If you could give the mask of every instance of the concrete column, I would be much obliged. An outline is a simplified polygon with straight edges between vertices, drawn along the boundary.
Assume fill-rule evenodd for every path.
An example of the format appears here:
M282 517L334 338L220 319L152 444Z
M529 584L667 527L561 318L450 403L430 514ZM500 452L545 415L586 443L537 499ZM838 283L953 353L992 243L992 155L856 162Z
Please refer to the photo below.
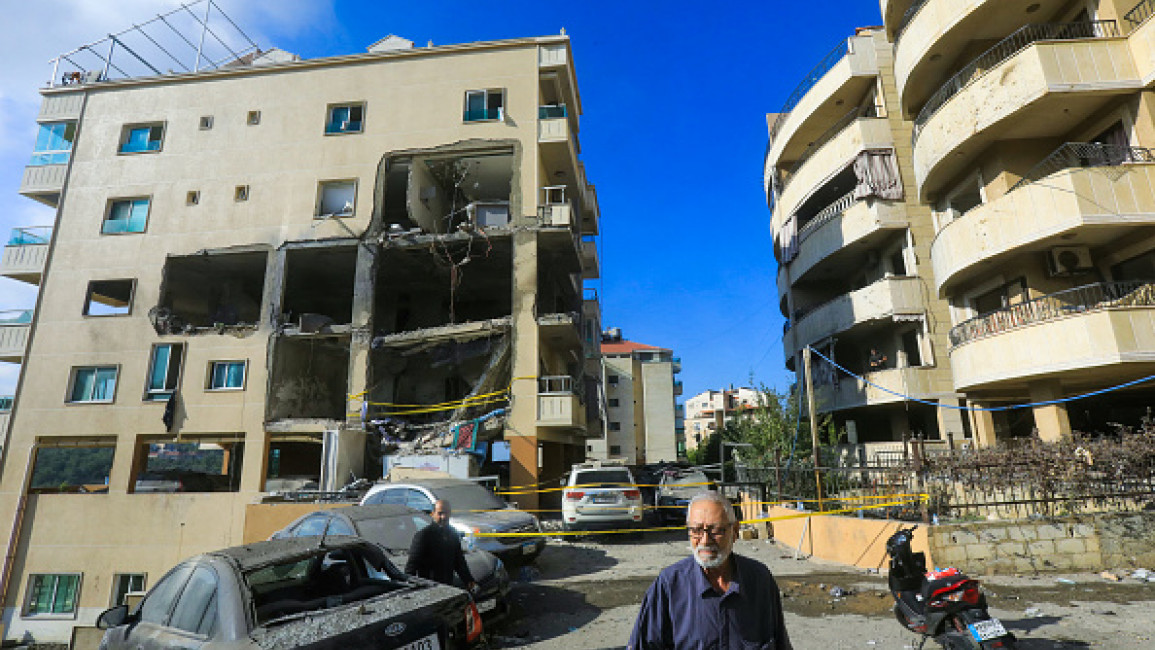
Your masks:
M997 445L997 438L993 412L989 411L972 411L968 413L972 419L972 429L974 437L974 442L977 447L993 447ZM982 403L970 401L968 405L975 408L984 408L992 406L988 403Z
M963 412L954 408L943 408L941 407L936 409L939 433L942 440L947 440L947 433L953 434L956 441L962 440L964 436L965 430L963 424ZM943 404L957 405L958 401L953 399L944 399L939 402Z
M1040 438L1045 441L1056 441L1071 435L1071 428L1065 403L1033 407L1032 410ZM1030 399L1031 403L1050 401L1063 397L1060 382L1056 380L1045 380L1028 384Z
M263 488L264 479L267 472L267 466L269 439L267 432L246 434L239 488L240 492L260 492Z
M381 251L376 244L363 243L357 249L353 291L352 318L351 322L353 330L350 345L350 354L347 385L347 396L358 396L347 400L347 418L349 423L360 423L360 411L363 400L369 400L369 395L363 394L368 389L371 374L370 361L377 261Z
M138 473L144 470L144 465L147 459L147 450L141 450L137 442L137 437L132 434L121 434L117 438L109 480L109 494L127 494L130 490L130 485Z
M538 463L537 394L537 379L539 372L539 348L540 342L535 307L538 279L538 233L533 229L513 233L513 267L511 383L511 403L504 436L511 444L510 482L514 486L536 484L542 475ZM523 508L536 509L539 503L538 494L514 495L514 500Z

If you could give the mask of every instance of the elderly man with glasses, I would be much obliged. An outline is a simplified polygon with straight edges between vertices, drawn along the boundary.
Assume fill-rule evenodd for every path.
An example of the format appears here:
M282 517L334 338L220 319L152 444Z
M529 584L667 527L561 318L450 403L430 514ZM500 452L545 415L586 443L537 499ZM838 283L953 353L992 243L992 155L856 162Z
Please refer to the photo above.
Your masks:
M664 569L646 593L628 645L629 650L683 649L682 648L793 650L785 627L780 592L768 568L758 561L731 553L739 526L733 508L727 499L716 492L703 492L692 498L687 511L687 523L692 555Z

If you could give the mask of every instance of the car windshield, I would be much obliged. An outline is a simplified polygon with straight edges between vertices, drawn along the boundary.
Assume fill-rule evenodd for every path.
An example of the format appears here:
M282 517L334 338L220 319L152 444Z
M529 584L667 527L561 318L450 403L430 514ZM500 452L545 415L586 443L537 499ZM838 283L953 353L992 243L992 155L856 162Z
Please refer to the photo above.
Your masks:
M632 480L628 471L623 469L618 470L595 470L578 472L575 476L573 485L586 486L595 486L612 487L623 486L632 484Z
M365 519L358 522L359 535L392 551L408 551L417 532L430 524L431 520L427 515L413 513L372 519Z
M673 488L698 487L705 489L708 482L707 477L701 472L690 472L666 474L663 479L663 485Z
M487 489L477 484L463 484L432 489L438 499L443 499L449 503L454 512L463 513L470 511L479 511L501 509L508 507L506 503Z

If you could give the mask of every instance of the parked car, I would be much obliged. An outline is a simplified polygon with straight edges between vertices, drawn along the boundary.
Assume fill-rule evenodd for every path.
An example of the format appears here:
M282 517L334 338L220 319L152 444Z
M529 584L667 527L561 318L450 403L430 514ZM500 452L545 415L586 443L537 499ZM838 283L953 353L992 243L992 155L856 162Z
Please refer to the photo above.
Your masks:
M629 469L623 465L600 460L574 465L564 484L562 506L563 527L567 530L587 530L633 528L642 527L645 510L641 493Z
M383 549L363 539L333 536L320 543L310 538L284 539L251 544L199 555L180 563L159 580L131 612L126 604L104 611L96 622L105 631L100 650L189 650L324 648L347 649L388 647L403 650L437 650L462 647L480 636L482 622L466 591L404 574L391 563Z
M534 515L520 511L508 504L488 489L473 481L451 478L413 480L403 483L381 483L373 486L360 501L361 505L393 504L406 506L427 513L432 512L436 500L445 500L451 507L450 525L463 535L466 547L485 550L499 556L506 564L531 561L541 553L547 542L542 535L540 523Z
M419 511L401 505L383 504L357 507L343 507L321 510L302 516L281 530L273 534L272 539L309 536L356 535L385 548L394 564L399 567L405 567L413 539L417 532L432 523L431 517ZM508 573L501 560L491 553L480 549L469 549L464 553L470 572L478 586L474 598L479 611L487 622L501 617L508 612L507 596L510 586ZM455 576L455 586L465 588L459 577Z
M677 525L685 522L689 502L695 494L708 489L715 489L714 483L700 470L694 469L669 468L663 471L658 483L657 494L657 519L663 525Z

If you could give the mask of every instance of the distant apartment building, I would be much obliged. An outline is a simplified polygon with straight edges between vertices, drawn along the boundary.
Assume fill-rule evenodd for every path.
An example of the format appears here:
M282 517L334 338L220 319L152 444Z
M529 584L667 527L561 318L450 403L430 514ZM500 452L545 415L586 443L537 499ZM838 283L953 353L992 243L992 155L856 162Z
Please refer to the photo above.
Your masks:
M828 414L857 442L895 440L908 432L936 438L948 432L963 438L968 428L957 410L934 408L937 404L959 406L962 396L953 388L949 366L947 334L950 324L947 303L929 290L935 281L929 253L933 235L931 209L919 202L909 144L911 124L903 115L895 86L893 49L882 28L864 28L841 40L795 90L780 113L767 116L770 134L765 163L766 192L772 211L779 305L787 321L783 342L786 366L803 378L803 350L808 346L863 378L845 376L814 356L814 380L818 411ZM904 394L927 403L904 402Z
M678 437L681 419L675 400L682 392L682 382L675 377L681 370L681 361L668 349L639 343L622 338L621 329L611 328L602 335L601 353L604 370L603 381L606 400L605 437L588 441L587 454L593 458L623 458L630 464L643 464L677 460L685 455L684 443Z
M757 407L759 398L759 391L746 387L732 387L727 389L706 391L688 398L684 405L685 412L686 448L687 452L704 443L709 435L720 430L737 415Z
M72 626L92 626L99 611L152 584L185 556L240 543L248 506L286 485L337 489L354 477L378 477L388 449L421 443L469 452L508 469L508 481L521 486L557 476L584 457L588 438L601 432L598 305L582 281L597 277L598 202L578 153L580 102L569 38L565 35L424 47L390 36L361 53L306 61L275 49L195 72L118 78L114 69L70 71L64 58L43 94L38 138L19 193L57 209L53 227L17 229L4 251L1 275L40 287L34 318L0 325L5 357L23 363L4 448L0 500L9 560L0 583L5 641L67 643ZM70 483L58 472L84 462L91 478ZM534 508L537 496L518 497Z

